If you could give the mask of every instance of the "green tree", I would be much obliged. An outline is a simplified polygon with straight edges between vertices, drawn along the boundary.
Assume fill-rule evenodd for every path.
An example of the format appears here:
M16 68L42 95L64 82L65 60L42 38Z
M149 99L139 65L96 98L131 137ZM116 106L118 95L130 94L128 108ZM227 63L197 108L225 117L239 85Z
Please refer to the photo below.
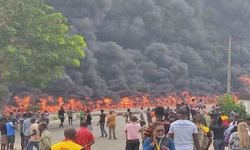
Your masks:
M216 101L219 107L219 110L224 112L229 116L231 111L233 110L235 112L240 115L241 118L246 119L248 116L248 114L245 107L241 102L237 104L235 99L230 95L229 94L225 94L218 99Z
M24 84L31 87L38 87L43 88L50 81L61 76L64 72L66 66L80 66L80 62L79 59L84 58L85 55L83 49L86 45L82 36L76 35L72 36L68 35L70 28L66 25L67 19L60 13L52 13L53 7L47 5L41 0L0 0L0 75L0 84L4 84L7 81Z

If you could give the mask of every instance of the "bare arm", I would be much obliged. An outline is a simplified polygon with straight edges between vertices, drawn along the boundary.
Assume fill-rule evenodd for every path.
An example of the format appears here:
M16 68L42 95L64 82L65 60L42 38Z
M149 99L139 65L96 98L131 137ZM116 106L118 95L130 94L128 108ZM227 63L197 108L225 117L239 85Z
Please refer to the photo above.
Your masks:
M200 147L199 141L198 138L198 134L196 133L194 133L193 136L194 143L196 148L196 150L201 150Z

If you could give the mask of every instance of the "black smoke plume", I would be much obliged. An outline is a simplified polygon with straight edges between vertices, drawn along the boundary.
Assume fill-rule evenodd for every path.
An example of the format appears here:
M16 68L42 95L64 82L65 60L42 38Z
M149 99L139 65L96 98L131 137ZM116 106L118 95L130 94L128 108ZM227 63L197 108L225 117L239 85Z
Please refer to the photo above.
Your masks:
M87 48L85 48L86 58L82 60L80 68L67 68L64 76L51 82L47 87L39 92L60 96L74 95L80 97L90 97L94 100L108 97L118 99L122 97L147 93L153 96L166 95L170 92L176 92L189 91L195 95L199 95L220 94L226 91L228 37L227 39L222 36L229 36L238 23L249 1L245 1L243 7L234 21L232 22L243 0L45 0L46 3L55 7L55 12L61 12L68 20L68 24L74 27L71 34L79 34L85 37ZM243 42L243 45L233 45L232 51L232 91L241 91L243 86L237 78L242 75L248 75L250 71L249 37L248 37L250 21L248 21L242 31L244 39L239 40L234 38L243 26L250 12L249 8L237 28L233 37L233 42ZM25 91L30 91L29 88L18 86L10 86L10 91L15 95Z

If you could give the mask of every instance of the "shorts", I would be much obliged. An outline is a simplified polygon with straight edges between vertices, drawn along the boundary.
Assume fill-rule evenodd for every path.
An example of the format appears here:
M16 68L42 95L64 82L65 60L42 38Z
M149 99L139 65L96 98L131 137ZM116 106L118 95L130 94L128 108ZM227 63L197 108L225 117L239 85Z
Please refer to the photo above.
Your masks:
M2 134L1 137L1 144L7 144L7 134Z
M15 141L15 135L11 136L7 136L7 143L13 143L14 145Z

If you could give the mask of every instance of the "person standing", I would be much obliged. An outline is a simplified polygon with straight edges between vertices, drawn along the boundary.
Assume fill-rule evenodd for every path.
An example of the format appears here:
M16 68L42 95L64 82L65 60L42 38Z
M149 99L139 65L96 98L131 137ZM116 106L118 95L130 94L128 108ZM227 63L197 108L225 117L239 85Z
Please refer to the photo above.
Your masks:
M86 118L87 116L86 120L87 124L87 129L91 131L92 129L92 121L91 123L92 118L89 110L87 110Z
M30 133L31 133L29 137L30 137L29 143L28 144L26 148L26 150L31 150L33 149L33 145L37 150L39 150L40 132L39 134L38 125L36 122L36 118L32 118L30 121L32 125L31 125L30 129Z
M225 112L222 112L221 114L222 124L223 126L228 127L229 125L229 120L228 116L226 116Z
M153 109L150 115L152 123L153 122L157 121L156 120L155 113L155 109Z
M143 149L141 150L175 150L175 145L172 139L171 139L167 137L166 138L164 126L162 123L163 122L156 121L152 123L152 129L153 135L147 138L146 138L143 144Z
M7 150L10 148L10 150L13 150L15 141L15 130L16 126L14 125L12 121L14 120L10 117L9 116L8 121L6 124L7 138Z
M60 123L59 128L62 127L63 129L63 125L65 117L64 114L66 113L64 109L63 108L62 106L58 112L58 118L60 119Z
M0 125L1 133L1 150L5 150L5 149L7 142L7 131L6 127L7 119L8 118L4 117Z
M151 114L150 108L148 108L146 113L147 119L148 124L150 124L152 121L150 116Z
M197 102L196 104L195 99L192 99L192 102L190 103L191 113L193 119L196 114L196 112Z
M56 144L52 145L50 150L86 150L80 145L75 143L74 141L76 140L77 134L75 128L71 127L69 127L65 129L64 132L65 139L63 141Z
M38 128L41 134L41 138L39 144L39 150L49 150L51 146L51 135L49 131L47 129L47 124L45 122L41 122L40 124L39 122Z
M44 113L47 125L49 124L49 115L48 111L45 110Z
M164 127L165 134L166 136L169 131L170 126L170 122L168 121L166 121L163 119L164 115L164 111L165 113L164 108L165 107L159 106L156 107L154 113L155 111L156 121L163 122L161 123L165 126ZM144 133L145 137L149 137L152 136L151 125L151 123Z
M107 134L105 128L105 120L106 114L104 114L104 110L101 110L100 118L98 124L97 122L97 127L100 123L101 137L104 137L104 133L106 138L107 136Z
M107 125L109 128L109 139L111 139L112 135L111 137L111 133L113 133L113 139L117 139L116 136L115 132L116 122L116 118L117 114L114 112L112 111L111 110L107 120Z
M80 113L80 122L82 122L83 121L85 116L85 113L81 108Z
M126 124L129 123L132 115L132 111L131 113L130 108L128 108L126 113L121 114L123 115L124 118L125 116L125 122Z
M212 142L212 134L209 128L204 125L204 121L203 117L199 116L197 117L196 117L195 121L198 131L199 134L198 135L200 146L202 150L208 150Z
M144 114L143 107L141 107L140 114L140 120L146 120L144 118Z
M76 143L80 145L85 149L83 150L91 150L91 144L92 146L95 142L94 136L93 135L91 131L90 132L87 128L86 129L87 125L86 121L82 121L80 125L80 129L77 132L77 134Z
M33 114L31 113L27 113L27 116L28 118L24 120L23 125L24 140L23 144L24 148L26 147L29 141L30 132L31 122L30 121L33 116Z
M250 138L248 132L248 127L247 123L243 122L242 122L237 125L237 132L232 133L231 137L230 135L229 144L229 150L249 150L250 148Z
M20 131L21 145L21 150L24 150L25 146L24 143L25 145L25 138L23 130L23 126L24 120L28 119L27 118L27 114L25 112L19 120L20 124Z
M140 124L137 123L138 119L136 116L132 116L131 118L131 122L130 124L126 124L124 130L123 130L126 135L126 146L125 150L139 150L140 143L139 138L139 133L141 129L141 128Z
M68 117L69 125L74 125L72 124L73 118L73 112L71 108L71 106L67 112Z
M226 127L222 125L222 121L221 117L219 117L214 121L216 122L211 123L210 128L211 131L213 131L214 135L213 139L215 140L213 142L214 150L224 150L225 148L224 133L224 132L226 128Z
M174 122L170 125L170 129L168 135L171 139L174 139L174 142L177 150L192 150L194 149L193 145L195 145L196 149L197 150L201 150L200 147L198 136L198 132L197 128L195 124L188 120L186 120L187 116L187 112L186 109L182 108L180 108L177 112L177 113L179 120L178 120Z

